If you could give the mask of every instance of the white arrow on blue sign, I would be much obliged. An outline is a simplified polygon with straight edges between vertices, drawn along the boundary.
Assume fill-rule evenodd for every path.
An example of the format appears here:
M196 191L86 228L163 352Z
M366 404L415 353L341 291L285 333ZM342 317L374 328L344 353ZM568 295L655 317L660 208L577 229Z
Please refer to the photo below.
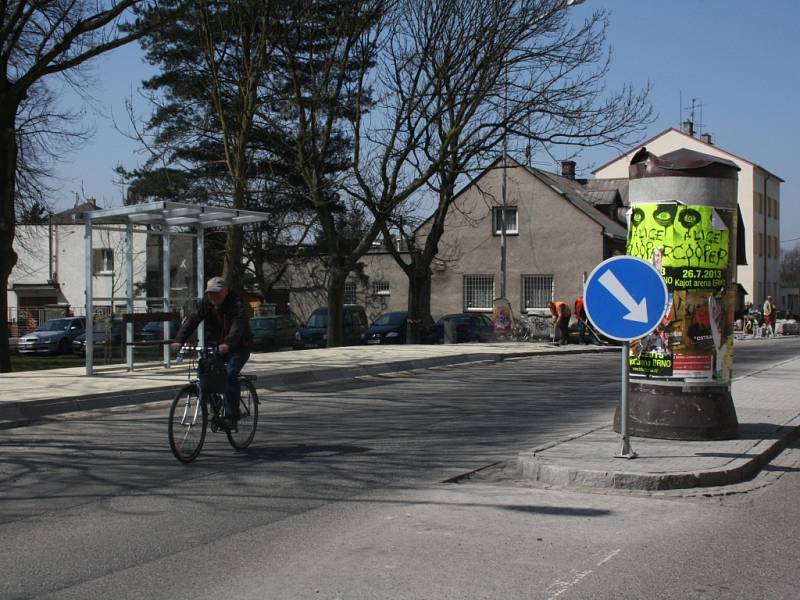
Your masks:
M652 332L663 318L668 307L668 290L660 273L653 265L639 258L628 256L615 256L601 263L590 273L584 288L584 304L587 316L598 331L609 338L620 341L629 341L640 338Z

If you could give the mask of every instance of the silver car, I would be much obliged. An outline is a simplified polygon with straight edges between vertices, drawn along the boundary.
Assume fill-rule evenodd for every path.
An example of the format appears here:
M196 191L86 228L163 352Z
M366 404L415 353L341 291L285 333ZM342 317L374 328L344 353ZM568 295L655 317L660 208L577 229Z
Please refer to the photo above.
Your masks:
M47 353L51 354L70 353L73 339L85 332L85 317L71 317L70 318L50 319L34 331L20 338L17 349L19 353Z

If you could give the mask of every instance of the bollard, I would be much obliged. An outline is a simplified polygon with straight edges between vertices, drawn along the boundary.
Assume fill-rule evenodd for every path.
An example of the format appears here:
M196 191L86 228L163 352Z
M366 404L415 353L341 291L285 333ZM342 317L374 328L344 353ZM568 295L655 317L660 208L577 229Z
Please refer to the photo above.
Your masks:
M644 148L633 157L630 167L629 197L630 201L627 254L650 261L660 271L669 291L671 303L662 322L652 334L631 343L629 358L630 377L628 431L632 436L687 440L735 439L738 425L730 389L733 354L733 317L735 301L738 167L731 161L685 149L660 156L652 155ZM619 413L614 418L614 429L619 432Z

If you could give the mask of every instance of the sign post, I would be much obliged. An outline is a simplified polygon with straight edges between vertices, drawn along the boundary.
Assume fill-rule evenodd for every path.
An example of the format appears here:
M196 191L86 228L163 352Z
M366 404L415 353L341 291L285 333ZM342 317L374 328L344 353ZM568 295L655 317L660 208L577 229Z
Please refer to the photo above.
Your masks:
M620 411L620 431L622 438L622 448L616 457L631 459L638 455L631 448L628 432L628 397L630 341L644 337L654 331L665 315L668 305L668 291L660 272L649 263L641 259L628 256L617 256L600 263L591 273L587 279L584 290L584 306L589 319L597 330L607 337L623 342L622 355L622 387Z

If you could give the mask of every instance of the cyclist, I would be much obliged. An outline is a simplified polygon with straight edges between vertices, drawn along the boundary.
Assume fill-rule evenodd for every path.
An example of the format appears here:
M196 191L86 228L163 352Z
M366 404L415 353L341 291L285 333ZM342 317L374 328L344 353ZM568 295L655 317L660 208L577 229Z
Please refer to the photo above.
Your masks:
M207 338L218 344L218 352L225 357L227 376L227 383L224 398L224 417L221 426L227 429L235 429L239 416L240 391L238 376L250 356L253 343L253 336L249 323L248 309L240 294L230 288L226 281L221 277L214 277L208 280L204 296L197 310L185 319L171 347L176 353L201 322L205 322Z

